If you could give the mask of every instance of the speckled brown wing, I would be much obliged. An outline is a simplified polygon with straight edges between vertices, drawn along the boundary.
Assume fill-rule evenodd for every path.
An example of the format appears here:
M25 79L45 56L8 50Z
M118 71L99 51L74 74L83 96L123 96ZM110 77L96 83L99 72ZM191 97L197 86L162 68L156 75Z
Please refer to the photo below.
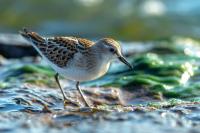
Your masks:
M63 37L54 37L56 38L51 38L47 39L46 43L47 43L46 47L44 49L44 45L38 45L38 47L44 55L46 57L53 63L60 67L65 67L69 61L69 60L73 59L74 56L78 51L76 47L77 47L77 40L75 39L71 39Z
M79 52L80 53L85 53L87 52L89 47L90 47L95 43L86 39L81 38L69 37L61 37L45 38L41 37L41 36L34 32L31 32L26 29L23 30L25 31L21 31L20 34L28 40L32 42L37 50L53 63L60 67L65 67L70 60L73 59L74 55Z
M73 59L74 55L79 52L82 53L82 52L86 52L89 47L92 46L93 42L86 39L70 37L54 37L56 38L51 38L47 39L47 44L45 48L44 49L44 45L38 45L38 47L41 51L49 60L55 64L60 67L65 67L70 60Z

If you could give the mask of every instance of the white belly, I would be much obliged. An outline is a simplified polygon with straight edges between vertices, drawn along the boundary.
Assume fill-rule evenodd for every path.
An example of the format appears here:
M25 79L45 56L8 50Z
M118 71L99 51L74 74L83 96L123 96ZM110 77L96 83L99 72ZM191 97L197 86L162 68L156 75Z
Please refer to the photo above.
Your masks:
M96 79L102 76L108 71L110 64L110 62L105 64L104 63L100 65L97 66L99 67L96 67L91 70L87 71L84 69L79 68L72 66L71 67L69 66L65 68L61 68L57 66L49 61L48 61L51 67L57 72L61 75L70 80L77 81L88 81Z

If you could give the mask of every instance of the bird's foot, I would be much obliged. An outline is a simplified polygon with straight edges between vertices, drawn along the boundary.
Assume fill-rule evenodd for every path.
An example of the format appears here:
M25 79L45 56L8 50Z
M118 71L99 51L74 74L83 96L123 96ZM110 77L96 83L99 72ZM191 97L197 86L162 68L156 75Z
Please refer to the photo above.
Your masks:
M69 106L71 106L80 107L80 103L76 101L74 101L70 99L64 99L63 103L64 101L64 107Z

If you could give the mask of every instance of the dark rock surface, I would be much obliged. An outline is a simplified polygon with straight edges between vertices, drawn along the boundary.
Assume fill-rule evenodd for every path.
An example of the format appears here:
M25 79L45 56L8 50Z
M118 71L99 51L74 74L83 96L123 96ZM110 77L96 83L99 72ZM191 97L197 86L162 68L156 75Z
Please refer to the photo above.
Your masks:
M26 56L36 56L37 54L37 53L29 43L19 35L15 34L0 34L0 54L7 58L18 58Z

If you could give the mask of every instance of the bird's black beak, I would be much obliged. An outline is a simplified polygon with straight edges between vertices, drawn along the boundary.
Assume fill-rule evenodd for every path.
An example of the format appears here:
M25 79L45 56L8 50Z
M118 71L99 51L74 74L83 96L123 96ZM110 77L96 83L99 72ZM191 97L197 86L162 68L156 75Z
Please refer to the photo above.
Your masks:
M123 63L128 66L131 70L133 69L132 65L122 56L119 56L118 59Z

